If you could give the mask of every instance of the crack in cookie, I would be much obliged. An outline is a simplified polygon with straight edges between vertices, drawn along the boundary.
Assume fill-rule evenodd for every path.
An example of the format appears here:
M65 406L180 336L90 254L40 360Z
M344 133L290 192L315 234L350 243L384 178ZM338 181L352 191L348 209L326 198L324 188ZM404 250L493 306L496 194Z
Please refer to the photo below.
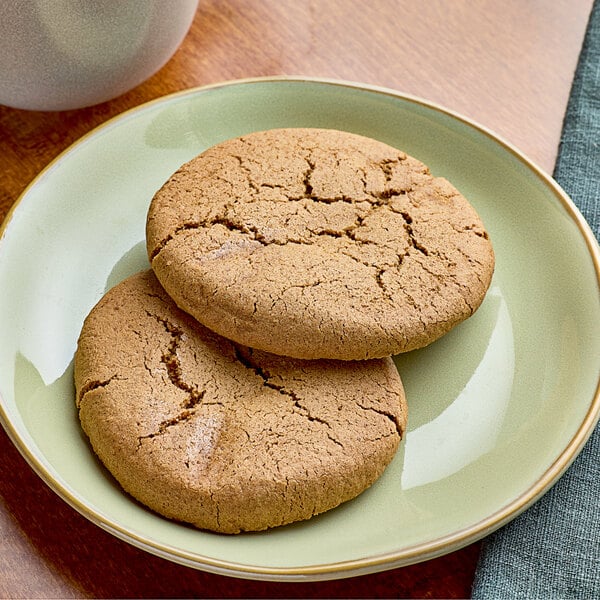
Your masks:
M120 378L115 374L109 378L101 381L95 380L90 381L84 386L80 390L76 397L76 404L77 408L79 408L84 398L88 393L98 389L103 388L107 386L113 381Z
M165 330L171 337L170 342L166 350L161 357L161 361L165 366L169 379L174 386L188 394L188 399L181 405L183 410L173 417L162 421L159 426L157 431L143 436L139 436L139 441L152 438L165 433L167 429L181 423L184 423L193 417L196 407L201 404L206 393L206 390L198 390L197 386L192 386L186 383L183 378L181 365L177 354L179 346L183 343L184 334L181 328L171 323L165 318L147 311L147 315L162 324Z
M331 430L332 426L325 420L314 415L303 405L300 397L290 389L283 385L277 384L272 381L272 375L263 367L253 360L253 351L251 348L243 347L233 344L236 359L248 369L254 372L263 381L263 385L277 391L281 394L287 396L291 401L296 412L304 417L309 421L319 423ZM336 444L343 447L343 443L338 440L329 432L327 432L329 439Z

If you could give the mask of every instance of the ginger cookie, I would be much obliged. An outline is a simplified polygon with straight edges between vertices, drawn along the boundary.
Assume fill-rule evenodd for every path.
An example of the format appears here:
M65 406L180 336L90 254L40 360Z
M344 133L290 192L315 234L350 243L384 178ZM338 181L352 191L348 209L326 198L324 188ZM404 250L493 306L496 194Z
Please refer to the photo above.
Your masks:
M434 177L423 163L379 141L341 131L316 129L282 129L257 132L213 146L180 168L155 195L149 207L146 232L149 258L159 280L179 306L214 331L241 344L283 355L301 358L361 359L387 356L425 346L474 313L487 293L494 267L494 253L484 225L473 207L446 179Z
M212 332L177 307L150 270L130 277L110 290L91 311L83 325L75 357L76 401L82 426L99 458L128 493L163 516L222 533L261 530L312 517L351 499L375 482L394 456L406 426L406 401L399 376L391 358L366 361L301 360L287 358L240 346Z

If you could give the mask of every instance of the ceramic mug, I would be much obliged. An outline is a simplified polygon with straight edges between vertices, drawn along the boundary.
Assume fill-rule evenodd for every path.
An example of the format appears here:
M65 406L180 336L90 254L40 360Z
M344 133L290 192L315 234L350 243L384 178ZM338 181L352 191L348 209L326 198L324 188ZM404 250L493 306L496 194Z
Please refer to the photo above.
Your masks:
M36 110L67 110L92 105L117 97L141 83L161 68L176 51L189 29L198 5L197 0L0 0L0 103L17 108Z

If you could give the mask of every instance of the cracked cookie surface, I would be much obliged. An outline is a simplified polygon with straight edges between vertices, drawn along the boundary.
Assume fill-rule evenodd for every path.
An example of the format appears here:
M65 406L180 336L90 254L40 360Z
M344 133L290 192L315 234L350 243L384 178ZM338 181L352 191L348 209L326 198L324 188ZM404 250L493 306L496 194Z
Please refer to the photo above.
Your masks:
M406 426L406 403L400 378L391 358L366 361L301 360L286 358L241 346L216 334L176 307L150 270L128 278L105 294L84 321L75 357L76 402L81 423L96 454L128 493L163 516L222 533L260 530L310 518L357 496L380 476L395 453Z
M494 255L488 235L477 213L462 195L444 179L433 177L423 163L381 142L344 132L315 129L282 129L254 133L218 144L181 167L155 195L149 208L146 231L148 255L159 280L179 306L214 331L237 342L274 353L301 358L359 359L388 356L427 345L475 312L486 294L494 268Z

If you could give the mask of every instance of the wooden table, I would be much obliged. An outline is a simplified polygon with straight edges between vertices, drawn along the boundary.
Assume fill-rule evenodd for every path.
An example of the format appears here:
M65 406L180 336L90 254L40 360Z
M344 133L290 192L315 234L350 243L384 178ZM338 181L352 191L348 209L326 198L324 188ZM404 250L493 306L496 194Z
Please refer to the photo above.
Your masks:
M0 106L0 222L26 186L47 163L88 130L128 108L180 89L238 78L279 75L313 76L365 82L424 97L472 118L501 135L549 172L553 170L566 103L593 0L506 0L500 3L495 0L368 0L262 0L202 0L190 32L171 61L147 82L113 101L86 109L55 113L28 112ZM437 559L396 570L339 581L299 584L244 581L200 572L159 559L118 540L88 522L51 492L26 464L4 433L0 432L0 598L145 597L375 597L440 598L469 597L480 544L476 544Z

